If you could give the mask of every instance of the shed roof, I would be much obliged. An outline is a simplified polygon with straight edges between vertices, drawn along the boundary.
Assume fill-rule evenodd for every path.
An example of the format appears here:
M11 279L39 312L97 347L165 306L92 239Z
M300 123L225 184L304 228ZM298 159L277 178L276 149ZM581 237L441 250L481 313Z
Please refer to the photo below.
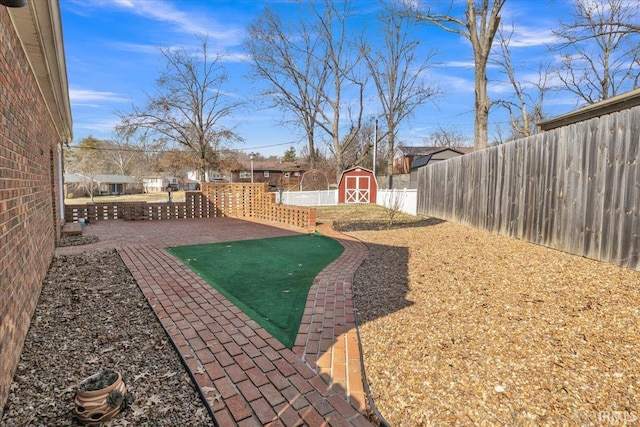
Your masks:
M412 170L427 165L431 159L433 154L429 154L429 155L417 157L413 161L410 168Z

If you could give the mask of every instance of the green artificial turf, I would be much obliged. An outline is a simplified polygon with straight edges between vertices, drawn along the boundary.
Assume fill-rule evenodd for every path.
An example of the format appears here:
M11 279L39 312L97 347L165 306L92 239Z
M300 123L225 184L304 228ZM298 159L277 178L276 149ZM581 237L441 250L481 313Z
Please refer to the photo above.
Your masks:
M287 347L292 348L301 322L309 290L315 277L343 252L343 248L337 241L318 234L311 234L231 242L173 247L166 250L180 259L194 271Z

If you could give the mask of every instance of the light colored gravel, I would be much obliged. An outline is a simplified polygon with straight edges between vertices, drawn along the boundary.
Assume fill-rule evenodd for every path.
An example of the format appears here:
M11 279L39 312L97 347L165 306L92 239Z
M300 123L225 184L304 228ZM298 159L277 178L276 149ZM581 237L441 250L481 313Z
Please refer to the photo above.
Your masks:
M452 223L442 223L430 226L379 231L347 232L368 244L371 254L358 271L354 283L367 376L376 406L392 426L463 425L621 425L636 425L640 420L640 273Z

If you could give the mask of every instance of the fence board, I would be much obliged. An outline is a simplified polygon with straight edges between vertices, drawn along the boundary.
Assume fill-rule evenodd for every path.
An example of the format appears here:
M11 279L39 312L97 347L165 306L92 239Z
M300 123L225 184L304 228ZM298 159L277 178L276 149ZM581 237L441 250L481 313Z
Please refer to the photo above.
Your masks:
M638 155L640 139L640 106L632 109L606 115L477 152L429 165L418 170L417 213L454 221L519 238L558 249L639 270L640 205L640 171Z

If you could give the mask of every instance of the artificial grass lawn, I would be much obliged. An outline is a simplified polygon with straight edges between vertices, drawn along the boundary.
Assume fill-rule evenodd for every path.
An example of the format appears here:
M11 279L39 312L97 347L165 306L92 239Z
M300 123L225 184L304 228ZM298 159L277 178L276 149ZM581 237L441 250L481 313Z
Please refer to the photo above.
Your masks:
M179 258L194 271L287 347L292 348L301 322L309 290L315 277L343 252L343 248L337 241L318 234L310 234L251 240L175 247L167 248L168 252Z

